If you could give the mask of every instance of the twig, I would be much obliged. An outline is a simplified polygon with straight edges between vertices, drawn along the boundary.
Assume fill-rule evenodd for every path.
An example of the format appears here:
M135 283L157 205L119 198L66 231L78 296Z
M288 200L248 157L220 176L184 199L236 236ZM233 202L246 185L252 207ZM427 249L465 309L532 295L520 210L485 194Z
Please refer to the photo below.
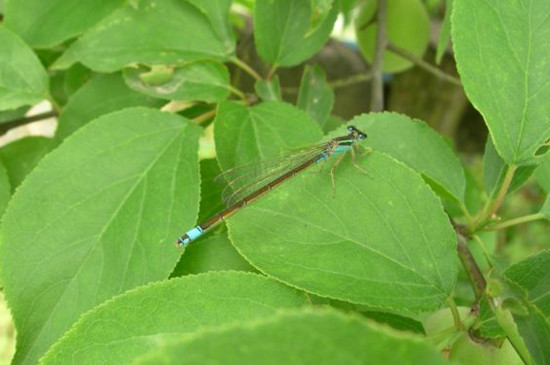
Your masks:
M209 111L204 113L193 119L196 124L201 124L206 121L210 119L216 115L216 109L213 109Z
M0 124L0 135L2 135L14 128L37 121L46 119L57 116L57 113L54 111L50 111L42 113L26 117L19 118Z
M499 209L512 181L514 174L517 168L516 166L509 166L503 181L502 185L501 185L496 197L494 200L489 199L479 215L474 221L471 231L474 232L486 224L497 211Z
M373 59L372 69L371 100L370 110L373 112L381 112L384 108L383 72L383 58L388 42L386 35L386 20L387 0L378 0L378 7L376 17L377 26L376 47Z
M260 80L261 76L253 69L247 64L236 57L232 57L234 58L231 58L231 62L240 68L251 76L256 80Z
M341 79L334 80L329 82L328 83L329 86L334 89L348 86L359 83L364 82L370 81L373 77L373 73L369 71L370 72L355 74L349 77Z
M407 59L412 62L416 65L431 73L440 78L458 86L462 86L460 80L455 77L448 74L442 71L438 68L425 61L406 50L402 48L397 46L390 41L387 46L388 50L402 57Z
M470 282L471 282L475 296L475 305L480 302L486 286L486 281L469 248L464 232L463 226L455 225L455 229L457 236L457 250L459 258L461 261Z
M533 221L537 220L544 219L545 217L541 212L533 214L524 216L512 219L496 224L486 227L486 230L499 230L510 227L516 225Z

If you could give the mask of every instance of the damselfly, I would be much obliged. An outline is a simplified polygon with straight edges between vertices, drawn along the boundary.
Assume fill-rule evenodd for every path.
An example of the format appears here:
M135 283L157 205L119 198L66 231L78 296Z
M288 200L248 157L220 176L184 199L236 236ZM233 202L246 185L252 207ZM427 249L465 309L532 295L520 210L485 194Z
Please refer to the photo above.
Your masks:
M326 160L331 157L340 155L351 150L356 141L366 139L366 134L362 132L353 126L347 126L349 134L334 138L322 144L301 150L290 155L279 157L269 164L256 164L252 169L248 166L238 167L225 172L220 176L228 181L228 185L224 191L224 200L228 207L187 232L177 240L176 244L182 247L197 239L209 229L217 225L246 205L254 201L267 192L309 167ZM280 168L273 168L273 162L284 167ZM331 170L332 183L334 187L334 178ZM260 176L251 180L251 176ZM254 172L243 172L251 169Z

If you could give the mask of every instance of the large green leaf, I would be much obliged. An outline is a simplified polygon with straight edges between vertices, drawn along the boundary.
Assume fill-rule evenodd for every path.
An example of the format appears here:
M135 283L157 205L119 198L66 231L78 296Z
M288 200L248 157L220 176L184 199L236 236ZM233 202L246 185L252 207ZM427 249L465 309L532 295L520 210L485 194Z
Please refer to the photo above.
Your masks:
M447 193L460 202L464 201L466 182L463 169L459 159L443 138L423 122L413 120L406 116L395 113L378 113L363 115L355 118L350 123L355 125L368 134L366 144L376 150L385 152L400 161L427 177L430 182L434 182L444 189Z
M311 310L293 311L287 310L272 318L262 318L254 323L238 325L185 338L171 344L166 341L162 346L137 360L132 364L237 364L241 365L254 364L306 364L325 365L374 364L420 364L427 365L448 363L442 356L419 337L397 332L362 319L358 317L348 316L333 310Z
M179 67L167 69L169 74L162 80L149 80L148 76L156 70L145 66L129 67L124 70L124 78L129 87L137 91L159 98L171 100L188 101L203 101L212 103L226 99L230 93L230 87L229 72L223 64L217 62L207 61L189 63Z
M99 303L130 288L167 277L181 254L172 244L180 233L181 226L192 226L198 207L198 138L201 130L184 118L146 108L133 108L103 116L83 128L40 162L17 191L4 215L0 235L0 258L2 281L17 329L17 350L13 364L35 364L38 359L69 327L82 313Z
M221 272L186 277L162 282L138 288L101 305L86 314L45 356L41 364L104 364L107 356L109 363L116 364L126 363L138 356L156 348L159 342L164 344L177 342L186 334L200 333L208 328L214 328L234 322L247 322L271 315L282 308L294 308L308 304L304 294L282 285L274 280L257 275L233 272Z
M16 109L22 106L34 104L47 98L49 85L48 76L36 55L17 35L1 25L0 33L0 110Z
M319 11L319 1L301 0L257 0L255 4L254 23L254 34L258 52L264 60L277 66L290 66L298 64L310 57L321 48L328 39L339 10L335 1L329 11Z
M363 171L344 160L335 171L335 188L333 192L329 173L302 173L228 219L229 235L237 249L259 270L290 284L315 294L393 311L424 311L436 309L451 295L456 279L456 237L438 198L417 173L383 153L373 152L366 156L355 158Z
M109 0L105 1L85 0L49 0L46 4L41 0L19 0L7 2L5 24L21 36L30 46L41 48L49 48L80 34L92 26L123 3L123 0Z
M215 140L219 163L223 170L249 163L254 160L265 160L279 155L284 152L318 142L322 135L319 127L306 113L289 104L281 102L265 102L252 107L248 107L237 103L227 101L219 104L215 125Z
M167 0L159 2L154 0L142 0L125 6L113 12L79 38L52 67L65 68L77 61L96 71L111 72L135 63L156 64L179 64L205 58L224 60L234 52L234 45L226 46L224 39L219 39L206 15L189 3L179 0Z
M550 2L544 0L500 1L455 0L452 21L453 42L458 69L466 92L471 102L484 117L497 151L507 164L522 165L534 163L536 151L543 142L550 137L550 75L550 44L547 40L550 33L550 24L548 16L550 9Z

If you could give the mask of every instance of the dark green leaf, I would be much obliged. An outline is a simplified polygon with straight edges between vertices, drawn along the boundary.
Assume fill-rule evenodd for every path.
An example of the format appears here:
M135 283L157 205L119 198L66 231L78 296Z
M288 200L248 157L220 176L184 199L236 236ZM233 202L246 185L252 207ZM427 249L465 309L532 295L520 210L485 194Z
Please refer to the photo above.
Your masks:
M436 55L435 59L437 64L440 64L442 58L445 53L448 44L450 39L451 25L452 0L445 0L445 15L442 23L438 40L437 44Z
M269 80L261 79L257 81L254 86L256 92L261 99L265 101L282 101L281 88L277 74L273 79Z
M76 62L80 62L93 70L104 72L111 72L136 63L181 65L188 62L206 58L220 60L226 60L235 51L232 44L230 48L219 38L206 15L189 3L179 0L167 0L159 2L152 0L142 0L133 6L129 4L116 10L80 37L52 67L57 68L65 68Z
M356 159L366 174L348 161L342 162L335 171L335 190L333 191L329 173L303 172L228 219L229 237L238 249L256 268L282 281L319 295L393 311L426 311L438 308L453 290L456 280L456 237L439 200L417 173L383 153L374 152Z
M161 80L157 79L153 80L149 77L156 71L155 65L151 68L146 66L129 67L124 70L124 78L129 87L135 90L154 97L171 100L186 101L203 101L213 103L226 99L230 93L229 72L223 64L211 61L200 61L186 64L178 67L163 67L170 71L168 76Z
M59 125L54 138L54 145L58 145L65 138L92 120L102 115L129 107L140 106L160 107L163 103L160 101L137 92L132 91L124 82L119 73L104 75L97 75L82 87L72 96L59 117Z
M265 102L252 107L247 107L237 103L227 101L219 104L214 131L219 163L223 170L249 163L253 161L271 158L293 149L306 146L319 141L322 135L319 127L309 117L306 113L286 103L280 102Z
M2 283L17 329L17 349L13 364L34 363L60 337L81 314L101 302L134 287L167 277L182 253L173 246L182 226L192 226L198 209L199 185L197 152L200 129L184 118L146 108L133 108L110 114L97 119L66 140L62 145L43 159L18 189L4 215L0 235L0 256Z
M229 18L229 11L233 0L210 0L206 1L200 0L184 0L192 4L200 10L207 17L211 24L213 30L224 44L227 49L233 49L235 46L235 41Z
M546 317L550 317L550 251L541 251L541 252L509 267L504 273L505 277L519 286L526 292L528 301L539 308L542 314Z
M540 145L550 137L550 84L549 80L550 70L550 43L546 40L550 30L548 19L550 11L550 2L534 0L520 1L502 1L492 2L472 0L454 0L454 10L452 20L452 29L453 43L459 73L467 95L472 103L483 115L498 153L508 165L524 165L533 164L536 159L535 154Z
M25 105L31 105L39 102L47 98L49 85L48 75L41 64L39 60L30 48L14 33L5 27L0 27L0 110L4 110L15 109Z
M197 274L212 271L221 271L225 270L246 271L252 272L256 271L237 251L228 239L226 230L224 228L221 232L213 232L203 239L198 240L187 247L184 254L172 274L173 277L193 274Z
M7 1L5 25L18 33L27 43L36 48L49 48L59 44L82 33L125 2L121 0L110 0L104 1L84 0L48 0L47 7L42 0L16 0L18 1Z
M52 139L41 137L28 137L20 139L0 148L0 159L6 167L9 178L12 191L14 191L21 183L25 178L29 172L33 170L38 163L51 148Z
M5 209L11 197L11 191L10 184L8 176L6 169L0 159L0 217L2 216Z
M328 39L338 13L338 8L335 2L329 12L327 13L316 7L319 2L307 0L256 0L254 19L255 24L254 34L258 52L265 61L277 66L292 66L302 62L317 52Z
M312 364L319 365L380 364L421 364L425 365L438 364L449 364L441 355L418 337L397 332L363 320L357 317L347 316L333 310L315 311L311 310L293 311L286 310L271 318L262 319L250 324L242 324L185 338L171 344L166 341L164 345L137 360L132 364L235 364L244 365L261 363L265 365L276 364Z
M301 80L297 103L298 107L304 110L309 114L311 118L318 122L324 131L334 103L334 93L331 87L327 84L324 70L317 65L313 66L306 66Z
M484 177L485 191L490 195L498 191L503 183L508 167L498 154L490 137L486 141L484 156L483 157L483 173ZM536 168L536 166L520 166L515 172L511 183L507 193L509 194L515 191L525 184Z
M159 343L167 344L177 342L184 336L202 332L208 328L223 327L232 322L251 322L271 315L283 308L295 308L307 304L306 298L302 293L284 286L272 279L249 273L224 272L198 275L175 279L137 288L103 304L86 313L70 331L45 356L41 364L104 364L106 360L113 364L123 364L138 356L156 348Z

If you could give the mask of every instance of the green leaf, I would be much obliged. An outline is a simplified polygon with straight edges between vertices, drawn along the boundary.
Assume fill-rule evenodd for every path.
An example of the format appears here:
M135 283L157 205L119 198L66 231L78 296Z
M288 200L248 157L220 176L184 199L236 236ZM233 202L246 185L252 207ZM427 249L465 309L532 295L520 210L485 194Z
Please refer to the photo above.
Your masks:
M278 315L248 324L241 324L184 338L174 343L167 343L137 360L132 364L240 364L257 364L260 358L263 365L278 364L314 364L318 365L363 364L448 364L444 357L419 337L397 332L353 316L347 316L333 310L306 310L299 311L283 311Z
M201 221L209 218L220 211L225 208L225 206L221 198L222 197L223 185L215 181L215 179L221 172L216 159L209 159L200 161L201 181L201 198L200 209L198 217L198 220Z
M537 306L545 317L550 318L550 251L542 251L537 254L515 264L510 267L504 272L504 276L509 280L513 282L520 287L526 292L526 299L533 305Z
M445 0L445 13L439 36L437 44L436 55L435 59L437 64L439 65L446 50L450 39L451 27L452 0Z
M23 118L30 108L29 106L23 106L16 109L8 110L4 111L0 111L0 124L13 121L14 120L18 119Z
M184 0L192 4L197 8L207 17L211 24L212 29L223 43L227 49L233 49L235 46L235 38L231 27L229 13L230 15L230 8L232 4L232 0L211 0L207 1L199 0Z
M439 200L417 173L383 153L373 152L356 160L364 172L348 161L340 163L335 172L335 190L333 190L328 170L323 173L303 172L228 219L229 237L242 255L259 270L284 282L318 295L396 312L405 311L411 312L437 309L451 293L456 281L456 237Z
M395 113L372 113L357 117L350 122L368 135L366 144L376 150L385 152L420 173L430 181L437 184L453 197L460 202L464 201L466 183L463 169L458 158L443 138L423 122L413 120L406 116Z
M96 1L92 0L49 0L46 7L42 0L18 0L7 2L5 24L24 39L30 45L35 48L50 48L59 44L82 33L121 5L125 1L121 0Z
M130 107L139 106L160 107L164 102L144 95L128 88L119 73L104 75L97 75L72 95L68 103L60 114L58 127L54 139L54 146L58 145L63 140L68 136L92 120L102 115Z
M338 5L333 1L332 9L327 13L319 10L315 5L319 3L308 0L257 0L255 5L254 20L255 24L254 35L258 53L263 60L277 66L291 66L299 64L310 57L322 47L329 37L338 13Z
M545 158L541 163L536 169L534 174L537 181L540 186L546 194L550 194L550 158Z
M35 104L47 98L49 85L48 76L36 55L17 35L1 25L0 30L0 60L0 110L16 109L22 106Z
M280 102L265 102L251 107L247 107L235 102L226 101L219 104L214 128L216 148L220 165L223 170L249 163L255 160L261 160L271 158L293 149L306 146L319 141L322 135L320 129L315 122L310 119L306 113L286 103Z
M297 103L298 107L304 110L326 131L325 128L334 103L334 92L331 87L327 84L324 70L320 67L318 65L312 66L307 65L304 70L301 81L300 86Z
M134 6L128 4L113 12L79 38L52 67L57 68L65 68L76 62L80 62L93 70L103 72L111 72L136 63L178 65L204 58L219 60L225 60L234 52L234 46L228 47L219 39L208 18L199 10L189 3L178 0L169 0L158 2L154 0L141 0Z
M485 147L483 159L483 170L485 191L490 195L498 191L501 187L509 167L505 163L503 159L498 154L491 139L488 137ZM524 185L531 176L535 170L537 166L520 166L516 171L508 189L507 194L512 193Z
M16 192L4 215L0 232L0 266L5 292L17 329L17 350L13 364L34 363L69 327L82 313L105 300L136 286L167 277L181 254L172 244L180 233L181 226L192 226L198 207L199 184L197 151L200 129L184 118L146 108L133 108L106 115L84 127L41 161Z
M550 322L535 306L528 305L529 313L527 316L514 315L513 316L519 332L525 342L527 348L533 359L535 364L546 364L550 363L550 348L548 345L550 342Z
M414 319L398 315L392 313L382 312L366 311L361 312L362 315L379 323L383 323L388 325L396 329L403 331L408 331L424 335L426 334L422 323Z
M219 272L174 279L141 287L126 293L95 308L83 316L75 325L45 356L40 364L104 364L107 354L110 363L117 364L127 363L135 357L155 349L159 343L167 344L177 342L185 335L200 333L209 328L221 327L233 322L248 322L272 315L282 308L294 308L307 304L306 297L297 291L282 285L274 280L254 274L231 272Z
M6 208L11 197L11 189L9 180L8 175L3 163L2 163L0 159L0 218L3 214L5 209Z
M9 178L12 191L13 191L18 187L28 174L38 163L51 148L52 139L41 137L29 137L17 140L1 148L0 149L0 159L6 167Z
M254 85L255 90L258 95L262 100L267 101L282 101L281 88L279 80L278 75L274 75L276 76L270 80L262 79L256 81Z
M151 81L147 76L155 71L155 67L141 66L129 67L124 69L124 78L129 87L135 90L154 97L171 100L186 101L203 101L211 103L218 102L227 98L230 93L230 87L229 72L223 64L211 61L202 61L185 64L179 67L169 67L170 75L165 79L159 82Z
M175 277L192 274L197 274L212 271L218 271L229 270L255 272L256 270L242 257L231 243L227 235L226 229L219 233L211 233L203 239L197 241L187 247L184 255L183 255L171 276Z
M546 61L550 56L550 44L547 40L550 28L547 16L550 11L550 2L537 0L488 2L472 0L455 0L452 21L452 32L454 49L459 73L468 98L484 117L496 149L505 162L510 165L528 165L536 161L535 153L541 144L550 137L550 106L547 102L550 98L550 63Z
M408 51L421 59L426 50L429 42L430 28L430 22L428 14L424 5L421 0L392 0L387 2L386 21L386 31L388 39L394 44ZM363 56L371 65L375 53L377 28L376 15L378 1L372 0L364 2L359 14L355 21L355 27L359 48ZM393 73L403 71L413 66L412 62L387 50L385 50L383 58L383 71Z

